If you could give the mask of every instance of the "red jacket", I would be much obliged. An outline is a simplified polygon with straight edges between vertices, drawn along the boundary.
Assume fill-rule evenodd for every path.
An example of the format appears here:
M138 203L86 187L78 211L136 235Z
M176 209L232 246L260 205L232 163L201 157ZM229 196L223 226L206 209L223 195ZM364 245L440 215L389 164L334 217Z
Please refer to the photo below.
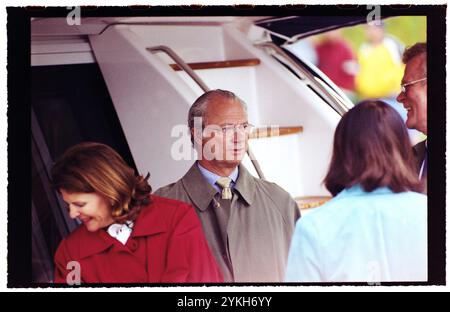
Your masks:
M75 272L69 262L76 261L80 264L81 282L88 283L163 283L204 282L222 282L222 275L210 251L199 220L194 209L190 206L182 202L152 195L152 203L141 210L126 245L122 244L103 230L89 232L84 226L80 226L61 242L55 255L55 283L66 283L66 276Z

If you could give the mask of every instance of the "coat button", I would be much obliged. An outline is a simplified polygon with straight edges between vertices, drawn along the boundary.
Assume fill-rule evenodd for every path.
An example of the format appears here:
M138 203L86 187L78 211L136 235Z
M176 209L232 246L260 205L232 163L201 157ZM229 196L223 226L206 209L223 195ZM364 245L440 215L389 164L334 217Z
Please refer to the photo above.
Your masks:
M133 251L133 252L137 250L138 246L138 243L134 240L131 241L129 246L131 251Z

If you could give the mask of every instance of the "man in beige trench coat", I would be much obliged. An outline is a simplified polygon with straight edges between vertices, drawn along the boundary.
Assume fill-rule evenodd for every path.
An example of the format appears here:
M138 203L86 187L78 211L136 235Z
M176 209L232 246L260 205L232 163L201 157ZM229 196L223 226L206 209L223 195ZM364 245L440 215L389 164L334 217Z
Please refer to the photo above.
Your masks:
M200 156L187 173L178 181L157 190L154 194L183 201L194 206L201 222L210 247L222 271L225 282L283 282L289 247L296 220L301 216L296 203L287 192L275 184L253 177L241 163L248 146L248 138L252 126L248 122L245 103L230 91L214 90L201 95L190 108L188 120L192 141ZM200 127L196 127L195 118L201 118Z

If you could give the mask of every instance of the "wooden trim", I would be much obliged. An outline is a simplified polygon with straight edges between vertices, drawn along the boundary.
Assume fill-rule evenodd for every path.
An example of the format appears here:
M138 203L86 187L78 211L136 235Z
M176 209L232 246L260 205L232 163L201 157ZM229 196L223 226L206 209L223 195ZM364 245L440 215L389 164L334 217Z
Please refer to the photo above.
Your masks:
M286 135L295 134L303 132L303 127L301 126L297 126L295 127L281 127L273 128L273 129L269 127L257 127L250 135L249 139L254 139L272 137Z
M296 197L295 200L297 203L298 207L302 210L308 209L315 208L322 205L332 199L332 197L330 196L306 196L302 197Z
M260 60L258 59L238 59L240 60L218 61L210 62L206 62L188 63L188 64L193 70L208 69L222 68L235 67L252 66L256 66L260 64ZM178 71L183 70L176 64L170 64L171 68L176 71Z

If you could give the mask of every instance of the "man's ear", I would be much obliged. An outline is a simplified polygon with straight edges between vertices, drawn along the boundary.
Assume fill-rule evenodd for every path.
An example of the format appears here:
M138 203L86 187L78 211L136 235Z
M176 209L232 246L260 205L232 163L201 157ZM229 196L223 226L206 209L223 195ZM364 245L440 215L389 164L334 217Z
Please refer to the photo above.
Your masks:
M200 146L202 145L203 137L203 131L200 129L193 128L189 131L191 131L191 135L194 141L194 146Z

